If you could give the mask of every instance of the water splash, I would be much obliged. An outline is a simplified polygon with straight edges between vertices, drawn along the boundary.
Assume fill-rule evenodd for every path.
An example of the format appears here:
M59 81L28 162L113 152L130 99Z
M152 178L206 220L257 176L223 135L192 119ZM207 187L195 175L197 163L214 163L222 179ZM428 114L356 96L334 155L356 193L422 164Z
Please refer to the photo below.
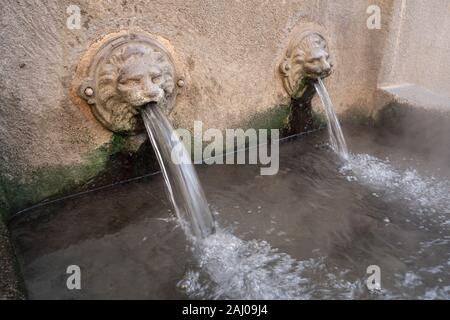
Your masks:
M357 297L365 290L363 278L350 283L342 277L349 271L335 268L331 271L327 264L326 258L322 256L305 260L296 260L287 254L271 247L269 243L263 240L255 240L245 241L224 230L217 230L217 232L207 238L194 250L198 260L198 266L188 271L183 279L178 283L178 287L191 298L198 299L268 299L272 300L287 299L302 299L332 298L351 299ZM314 281L315 278L321 278L320 282Z
M410 168L403 170L394 167L389 160L383 160L367 154L349 155L347 162L341 167L340 172L346 176L349 181L358 181L374 189L381 196L387 200L402 200L415 207L417 212L422 213L428 212L433 213L439 212L445 214L450 213L450 183L446 180L439 180L433 176L429 177L422 176L414 169Z
M349 156L347 145L340 125L339 121L335 112L334 106L324 85L320 77L314 84L316 90L324 107L327 120L330 143L333 150L340 156L345 160L347 160Z
M434 213L437 211L448 213L450 206L450 197L447 192L450 190L450 184L446 181L439 181L433 177L423 177L419 175L415 169L409 169L402 171L395 168L390 164L388 160L384 161L367 154L358 154L354 155L349 153L343 133L333 105L326 89L320 77L314 85L325 109L331 146L333 150L345 160L344 164L340 170L346 176L349 181L355 181L359 180L364 183L377 190L385 199L404 200L419 207L419 212L430 212Z
M214 221L202 188L194 168L191 162L190 156L184 147L178 149L176 155L178 159L177 163L171 161L172 151L175 146L179 146L181 143L179 138L175 133L171 125L163 113L157 105L150 104L143 108L141 112L144 123L161 168L169 196L181 225L189 239L202 239L214 232Z

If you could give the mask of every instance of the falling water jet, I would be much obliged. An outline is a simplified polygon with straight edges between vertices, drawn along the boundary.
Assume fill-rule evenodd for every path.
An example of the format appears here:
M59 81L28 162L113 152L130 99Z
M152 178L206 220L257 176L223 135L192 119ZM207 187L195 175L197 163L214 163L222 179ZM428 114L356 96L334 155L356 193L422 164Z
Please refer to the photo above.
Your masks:
M312 122L311 103L314 93L314 87L320 98L325 110L328 126L331 147L343 160L348 160L349 154L343 134L331 100L321 79L328 76L332 73L333 65L326 38L321 31L319 26L314 26L307 24L301 29L295 33L286 50L285 55L279 66L279 70L282 77L283 85L287 93L290 95L293 102L290 123L291 128L297 129L300 123L300 130L307 130Z
M327 120L329 136L332 149L341 157L345 160L349 160L349 155L347 146L342 130L333 105L325 86L320 78L318 78L314 85L324 107Z
M188 238L199 239L203 239L215 232L214 220L209 208L205 195L191 161L190 156L184 147L175 155L179 158L176 164L171 160L173 148L181 143L170 123L158 105L154 103L150 103L141 108L141 114L152 145L154 149L163 174L169 196L178 218Z

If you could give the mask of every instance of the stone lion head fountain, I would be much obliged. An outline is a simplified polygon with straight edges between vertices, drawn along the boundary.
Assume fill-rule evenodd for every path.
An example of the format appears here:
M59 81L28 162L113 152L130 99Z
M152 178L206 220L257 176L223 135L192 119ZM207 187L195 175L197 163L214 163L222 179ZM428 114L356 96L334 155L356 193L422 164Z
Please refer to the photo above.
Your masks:
M292 98L297 98L303 95L308 81L313 81L319 78L327 77L331 74L333 66L330 56L326 39L321 33L312 29L306 29L295 34L288 47L279 68L285 89Z
M314 128L314 125L311 101L316 91L313 84L317 79L328 77L332 72L333 65L326 39L318 26L305 25L299 30L293 33L293 36L285 52L282 60L279 66L279 70L282 80L284 88L291 98L291 110L288 121L288 134L293 134L308 131Z
M125 34L105 41L95 53L91 60L86 77L79 87L79 95L86 100L98 121L111 131L129 134L135 134L143 129L142 123L139 113L140 108L149 103L154 103L161 107L168 113L173 106L175 92L175 69L171 57L161 43L147 36L136 34Z

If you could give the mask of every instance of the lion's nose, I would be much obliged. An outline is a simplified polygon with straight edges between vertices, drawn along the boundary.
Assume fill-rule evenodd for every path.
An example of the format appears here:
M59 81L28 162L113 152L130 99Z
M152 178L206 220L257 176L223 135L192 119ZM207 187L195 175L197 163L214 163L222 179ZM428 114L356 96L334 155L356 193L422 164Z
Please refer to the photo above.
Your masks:
M152 87L147 91L147 95L151 98L155 98L159 97L159 95L160 91L158 87L154 86Z
M331 71L331 65L326 59L322 59L323 67L323 72L328 73Z
M145 80L145 95L149 98L153 100L159 98L160 92L160 90L158 86L154 84L151 80L147 80L146 82Z

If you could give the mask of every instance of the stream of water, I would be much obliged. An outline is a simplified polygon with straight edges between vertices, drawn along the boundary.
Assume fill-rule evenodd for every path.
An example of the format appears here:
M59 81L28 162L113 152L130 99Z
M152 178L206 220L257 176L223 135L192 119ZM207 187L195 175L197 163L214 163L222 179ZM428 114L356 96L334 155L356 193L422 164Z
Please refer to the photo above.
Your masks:
M174 208L180 223L189 238L198 239L202 239L214 232L214 220L195 170L191 162L191 158L185 148L178 148L177 156L179 157L178 165L172 161L172 150L181 143L180 139L175 133L170 123L158 106L151 104L142 109L142 117L151 142L157 157L166 185L170 200Z
M346 142L339 122L336 114L334 106L324 85L320 77L314 85L324 107L327 120L330 143L333 150L340 156L345 160L348 160L349 154Z

